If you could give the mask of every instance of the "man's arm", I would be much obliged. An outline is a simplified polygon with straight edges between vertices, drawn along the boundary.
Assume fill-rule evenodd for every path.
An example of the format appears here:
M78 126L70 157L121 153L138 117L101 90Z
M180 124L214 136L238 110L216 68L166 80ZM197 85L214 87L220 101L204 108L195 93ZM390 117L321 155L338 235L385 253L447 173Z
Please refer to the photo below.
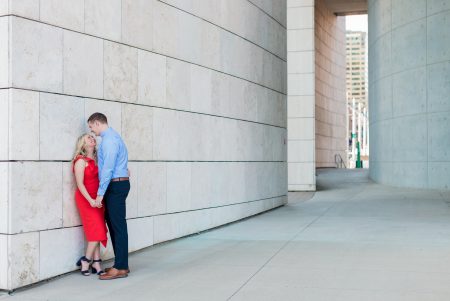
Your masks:
M100 183L97 195L100 196L104 196L104 195L111 180L116 162L117 154L118 156L119 147L118 143L111 139L106 139L102 143L103 159L104 157L103 164L103 168L99 171L100 175Z

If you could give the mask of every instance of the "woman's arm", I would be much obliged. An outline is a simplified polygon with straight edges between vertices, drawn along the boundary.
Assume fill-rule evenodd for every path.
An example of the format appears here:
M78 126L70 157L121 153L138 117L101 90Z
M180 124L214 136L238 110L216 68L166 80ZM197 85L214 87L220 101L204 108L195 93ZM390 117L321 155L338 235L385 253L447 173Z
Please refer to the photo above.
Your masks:
M92 207L96 207L95 205L95 201L89 194L84 184L84 173L86 165L86 162L83 160L77 160L74 167L75 173L75 177L77 186L82 195L86 198Z

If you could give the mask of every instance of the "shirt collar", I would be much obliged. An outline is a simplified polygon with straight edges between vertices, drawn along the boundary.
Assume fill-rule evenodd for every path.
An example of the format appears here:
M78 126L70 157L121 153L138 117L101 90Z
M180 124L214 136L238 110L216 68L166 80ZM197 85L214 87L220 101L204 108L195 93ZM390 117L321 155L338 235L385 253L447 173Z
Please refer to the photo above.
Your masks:
M107 129L100 133L100 136L103 137L108 133L111 132L112 129L113 128L109 127Z

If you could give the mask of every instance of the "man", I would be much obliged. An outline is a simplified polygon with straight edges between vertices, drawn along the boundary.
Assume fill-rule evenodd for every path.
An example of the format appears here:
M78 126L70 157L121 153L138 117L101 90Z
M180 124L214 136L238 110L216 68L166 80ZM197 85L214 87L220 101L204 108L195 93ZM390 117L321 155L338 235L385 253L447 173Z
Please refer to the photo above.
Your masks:
M108 126L107 117L101 113L94 113L89 118L87 122L92 132L97 136L101 136L102 140L98 150L98 156L99 178L100 182L96 202L96 206L101 206L103 200L105 205L105 217L109 230L115 256L114 266L110 269L106 269L106 273L99 276L99 280L108 280L127 277L129 272L128 259L128 238L126 218L126 199L130 190L130 186L128 168L128 154L127 149L121 137L115 130Z

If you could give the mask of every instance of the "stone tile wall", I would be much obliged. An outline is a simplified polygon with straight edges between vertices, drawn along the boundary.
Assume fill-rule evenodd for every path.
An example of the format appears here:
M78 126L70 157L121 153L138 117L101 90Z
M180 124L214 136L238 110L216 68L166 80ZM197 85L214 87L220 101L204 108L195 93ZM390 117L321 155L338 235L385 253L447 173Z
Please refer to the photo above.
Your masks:
M74 185L70 162L76 138L87 130L86 119L92 112L101 111L109 117L110 125L121 133L129 149L132 190L126 203L131 251L234 221L282 205L286 202L287 181L286 144L286 4L285 0L269 1L228 0L190 1L124 0L1 0L0 8L0 289L12 289L40 281L75 269L75 260L83 253L84 239L73 197ZM106 259L113 255L109 245L103 252Z
M314 33L315 29L314 18L314 0L289 0L288 5L287 19L288 21L288 187L289 191L307 191L316 189L315 170L316 166L315 159L315 100L315 48Z
M450 25L450 1L409 1L405 6L405 1L397 0L388 1L370 0L369 5L369 91L371 141L370 146L370 175L373 180L389 185L420 188L449 189L450 165L450 119L450 37L448 29Z
M316 1L315 11L315 86L316 100L315 105L316 167L336 167L335 159L335 155L340 155L345 162L347 161L346 144L347 146L346 135L347 119L346 86L345 17L338 17L331 12L326 6L324 1Z

